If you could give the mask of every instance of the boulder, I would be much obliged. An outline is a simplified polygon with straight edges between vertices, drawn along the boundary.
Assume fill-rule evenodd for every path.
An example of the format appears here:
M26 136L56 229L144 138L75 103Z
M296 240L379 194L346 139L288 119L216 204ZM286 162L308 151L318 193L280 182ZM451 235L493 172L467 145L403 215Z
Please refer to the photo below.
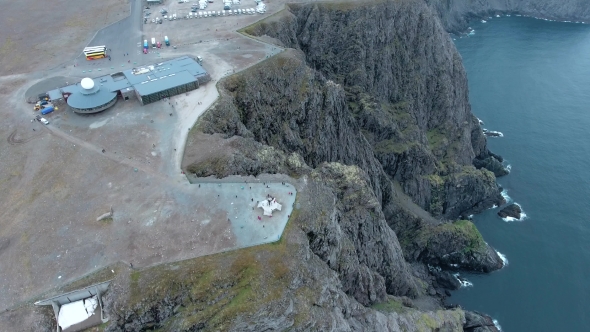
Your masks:
M433 274L438 285L446 289L455 290L460 288L461 284L450 272L446 271L434 271Z
M496 327L491 317L487 315L477 312L465 311L465 323L463 327L463 331L472 332L493 332L500 331Z
M505 218L509 217L517 219L521 218L522 209L521 208L518 204L514 203L504 207L500 212L499 210L498 214L501 218Z

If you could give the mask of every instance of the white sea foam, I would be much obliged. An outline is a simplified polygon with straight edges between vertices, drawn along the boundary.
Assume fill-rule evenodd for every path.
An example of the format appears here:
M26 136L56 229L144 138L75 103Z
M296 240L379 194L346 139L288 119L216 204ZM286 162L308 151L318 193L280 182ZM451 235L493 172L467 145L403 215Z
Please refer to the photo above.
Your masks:
M521 15L519 14L515 15L518 17L521 17Z
M509 172L511 172L511 165L509 164L504 168Z
M504 137L503 133L502 132L489 130L485 128L482 129L485 135L489 137Z
M502 328L498 321L495 319L493 319L494 326L500 331L502 331Z
M481 20L481 23L487 23L487 21L485 20Z
M472 287L473 285L472 283L465 278L461 277L459 273L453 274L453 275L460 283L462 288L463 287Z
M501 15L496 15L497 18L501 17L499 16Z
M498 207L499 206L495 204L491 207L489 208L492 209L493 209Z
M505 255L504 255L498 251L496 249L496 252L501 259L503 263L503 265L504 267L508 265L509 263L509 262Z
M508 194L506 189L504 189L501 193L502 197L504 198L507 203L512 202L512 199Z
M484 125L484 123L481 119L477 118L480 125Z

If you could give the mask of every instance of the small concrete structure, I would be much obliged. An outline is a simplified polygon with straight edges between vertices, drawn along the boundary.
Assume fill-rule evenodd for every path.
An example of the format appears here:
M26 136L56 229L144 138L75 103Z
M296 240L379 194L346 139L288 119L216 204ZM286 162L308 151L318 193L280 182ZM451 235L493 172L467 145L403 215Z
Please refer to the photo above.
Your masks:
M82 330L108 321L103 312L102 296L107 290L111 280L92 285L81 289L55 296L47 299L33 303L38 306L51 305L54 311L56 321L59 322L60 312L63 306L67 304L72 304L82 300L89 299L95 297L98 302L96 309L100 310L100 316L96 312L88 318L87 321L82 321L78 324L74 325L63 330L63 332L73 332ZM57 332L62 331L58 322L57 327Z

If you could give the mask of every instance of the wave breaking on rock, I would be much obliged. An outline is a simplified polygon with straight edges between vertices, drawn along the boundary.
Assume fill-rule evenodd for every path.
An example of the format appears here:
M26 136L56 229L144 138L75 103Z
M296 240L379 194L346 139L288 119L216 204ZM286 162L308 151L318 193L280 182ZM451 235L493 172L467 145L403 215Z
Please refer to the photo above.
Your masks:
M457 273L453 274L453 275L459 282L462 288L467 287L473 287L473 283L471 282L467 279L459 275L461 274Z

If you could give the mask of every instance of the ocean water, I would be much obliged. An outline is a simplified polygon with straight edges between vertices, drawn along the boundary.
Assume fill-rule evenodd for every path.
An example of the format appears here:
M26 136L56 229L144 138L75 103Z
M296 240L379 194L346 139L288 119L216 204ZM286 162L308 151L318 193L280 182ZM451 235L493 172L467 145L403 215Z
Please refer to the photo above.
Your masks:
M490 274L461 274L474 284L454 292L448 302L461 304L464 308L485 312L498 321L504 331L590 331L590 25L546 21L514 16L494 18L485 23L473 23L475 34L455 40L467 71L473 113L485 123L484 128L504 133L502 138L488 138L489 149L503 156L511 167L511 174L498 179L511 199L521 205L527 216L524 220L507 222L497 216L498 209L492 209L474 217L474 221L488 243L505 255L510 263L504 269Z

